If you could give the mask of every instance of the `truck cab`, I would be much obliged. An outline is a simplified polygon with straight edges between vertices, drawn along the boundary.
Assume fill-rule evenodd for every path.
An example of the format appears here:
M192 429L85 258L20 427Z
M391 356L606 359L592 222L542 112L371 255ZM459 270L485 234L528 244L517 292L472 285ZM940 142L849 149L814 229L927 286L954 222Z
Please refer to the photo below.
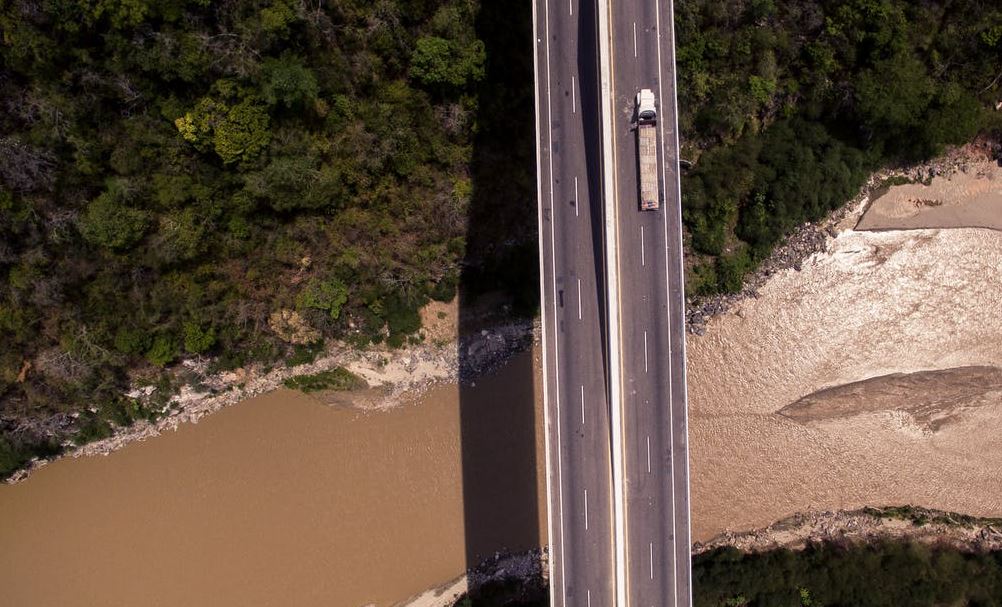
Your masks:
M642 89L637 95L637 116L638 124L655 124L657 119L657 115L655 107L655 97L653 92L649 89Z

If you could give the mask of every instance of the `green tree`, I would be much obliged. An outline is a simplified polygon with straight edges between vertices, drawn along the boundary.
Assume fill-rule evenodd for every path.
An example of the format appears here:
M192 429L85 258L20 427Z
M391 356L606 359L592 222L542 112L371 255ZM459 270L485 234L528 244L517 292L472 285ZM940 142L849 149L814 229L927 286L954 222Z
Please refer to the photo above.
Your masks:
M218 96L203 97L193 109L175 120L175 125L184 139L192 143L200 150L213 149L226 164L254 158L268 145L271 135L269 130L270 120L263 104L254 96L239 88L232 81L220 80L212 87Z
M262 84L264 99L271 105L281 104L287 107L293 107L301 103L309 102L315 99L318 93L318 87L316 79L311 70L304 65L301 59L289 54L284 54L279 58L270 58L265 60L262 65Z
M309 195L313 186L321 176L316 167L316 160L308 156L280 156L275 158L261 170L247 175L245 183L248 192L256 197L265 201L276 211L288 212L301 209L318 208L327 203L323 198Z
M859 111L863 122L872 126L894 129L906 129L916 126L932 99L934 87L924 64L911 52L899 52L891 58L879 61L861 74L856 90Z
M114 344L116 350L125 354L132 355L136 355L141 354L149 349L151 345L151 341L148 333L140 329L124 326L120 326L115 333Z
M184 346L186 351L193 354L201 354L209 350L216 343L216 334L214 328L203 329L201 324L193 321L185 322L184 329Z
M110 180L107 189L89 204L81 220L81 232L86 239L94 244L118 251L123 251L132 247L142 239L149 224L148 212L130 205L133 197L130 191L131 186L122 180Z
M478 82L484 77L485 49L483 42L477 39L469 45L463 46L449 40L433 36L426 36L418 39L411 60L410 75L426 87L442 89L459 89L470 83Z
M147 351L145 355L149 362L159 367L162 367L173 361L178 356L178 346L174 337L169 334L162 333L153 338L150 348Z
M336 319L340 316L342 306L348 301L348 288L342 281L336 278L322 279L313 278L306 286L297 297L297 306L301 308L315 309L328 312L331 318Z

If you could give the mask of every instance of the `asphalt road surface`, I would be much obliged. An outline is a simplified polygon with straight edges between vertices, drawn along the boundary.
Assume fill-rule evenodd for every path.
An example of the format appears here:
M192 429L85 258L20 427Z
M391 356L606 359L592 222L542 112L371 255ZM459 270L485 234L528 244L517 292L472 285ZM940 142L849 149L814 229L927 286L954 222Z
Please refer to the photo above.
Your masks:
M610 3L610 34L614 131L613 136L620 300L626 524L627 594L630 607L690 606L691 602L687 424L684 351L684 310L675 89L671 0L624 0ZM635 131L636 94L644 87L655 93L658 115L657 131L662 203L659 211L639 211L638 142Z
M597 57L597 18L594 0L534 0L534 17L536 72L536 107L541 280L543 313L544 387L546 403L548 498L552 606L613 606L615 589L609 408L605 365L601 174L601 149Z

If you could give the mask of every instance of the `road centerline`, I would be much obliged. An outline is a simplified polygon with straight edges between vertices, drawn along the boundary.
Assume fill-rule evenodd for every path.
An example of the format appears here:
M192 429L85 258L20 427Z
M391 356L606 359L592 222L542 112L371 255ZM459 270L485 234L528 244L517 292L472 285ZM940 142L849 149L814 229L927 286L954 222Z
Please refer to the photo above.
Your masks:
M577 296L578 312L578 319L581 320L582 318L582 300L581 281L579 277L577 280L577 292L578 298Z
M575 210L575 217L579 216L580 201L578 191L578 178L576 175L574 178L574 188L575 196L574 194Z
M640 226L641 234L640 242L641 256L642 266L646 266L645 249L645 230L643 225Z
M645 373L648 373L648 332L645 330L643 334L644 336L644 365Z
M647 472L650 473L651 471L651 459L650 438L649 434L646 438L647 454Z

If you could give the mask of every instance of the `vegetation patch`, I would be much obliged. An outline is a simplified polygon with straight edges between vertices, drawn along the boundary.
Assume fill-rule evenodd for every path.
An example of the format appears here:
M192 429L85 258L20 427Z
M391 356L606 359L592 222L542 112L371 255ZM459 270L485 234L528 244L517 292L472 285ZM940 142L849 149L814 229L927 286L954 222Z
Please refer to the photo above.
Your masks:
M307 393L329 390L342 391L360 389L367 387L366 381L342 367L331 370L309 375L302 375L289 378L283 381L285 387Z
M890 519L907 520L918 526L930 524L936 524L959 527L988 526L1002 526L1002 518L981 518L958 513L938 511L914 506L895 506L893 507L875 508L869 507L862 509L865 513L884 519Z
M693 604L697 607L789 606L794 607L848 605L863 607L906 605L917 607L932 607L940 605L997 605L1002 592L1002 553L969 553L906 542L880 542L870 545L841 546L830 544L813 545L802 551L780 550L756 554L746 554L730 547L698 556L693 561Z
M488 50L476 28L478 1L346 3L239 0L223 3L198 0L111 2L0 2L0 292L0 407L3 468L33 452L45 453L48 439L85 441L106 435L117 422L84 412L125 392L135 377L156 381L183 357L214 357L213 371L276 361L288 352L290 334L269 320L274 313L297 314L296 344L334 338L363 343L388 337L393 345L403 344L420 328L416 311L431 297L450 299L455 293L465 242L476 119ZM55 424L42 439L13 430L77 412L73 427ZM522 115L502 110L506 97L489 102L502 123L518 122L532 133L531 103ZM516 72L522 91L531 94L531 73ZM527 22L532 16L527 3L514 13ZM511 180L502 168L481 176ZM310 354L300 349L292 358L306 361Z
M1000 118L989 109L997 98L1002 8L973 0L950 2L912 2L908 0L754 0L731 3L714 0L689 0L676 3L679 121L685 144L682 154L696 163L682 179L683 217L693 251L705 256L689 277L689 292L700 294L738 291L744 279L796 225L819 219L854 196L870 173L887 164L923 160L941 152L945 145L965 143L981 130L999 130Z
M780 550L751 554L725 547L693 558L693 607L897 607L936 607L945 605L998 606L1002 591L1002 553L970 553L913 543L888 541L867 545L814 544L801 551ZM455 607L543 607L548 604L548 595L520 596L518 588L509 585L487 588L457 602Z

